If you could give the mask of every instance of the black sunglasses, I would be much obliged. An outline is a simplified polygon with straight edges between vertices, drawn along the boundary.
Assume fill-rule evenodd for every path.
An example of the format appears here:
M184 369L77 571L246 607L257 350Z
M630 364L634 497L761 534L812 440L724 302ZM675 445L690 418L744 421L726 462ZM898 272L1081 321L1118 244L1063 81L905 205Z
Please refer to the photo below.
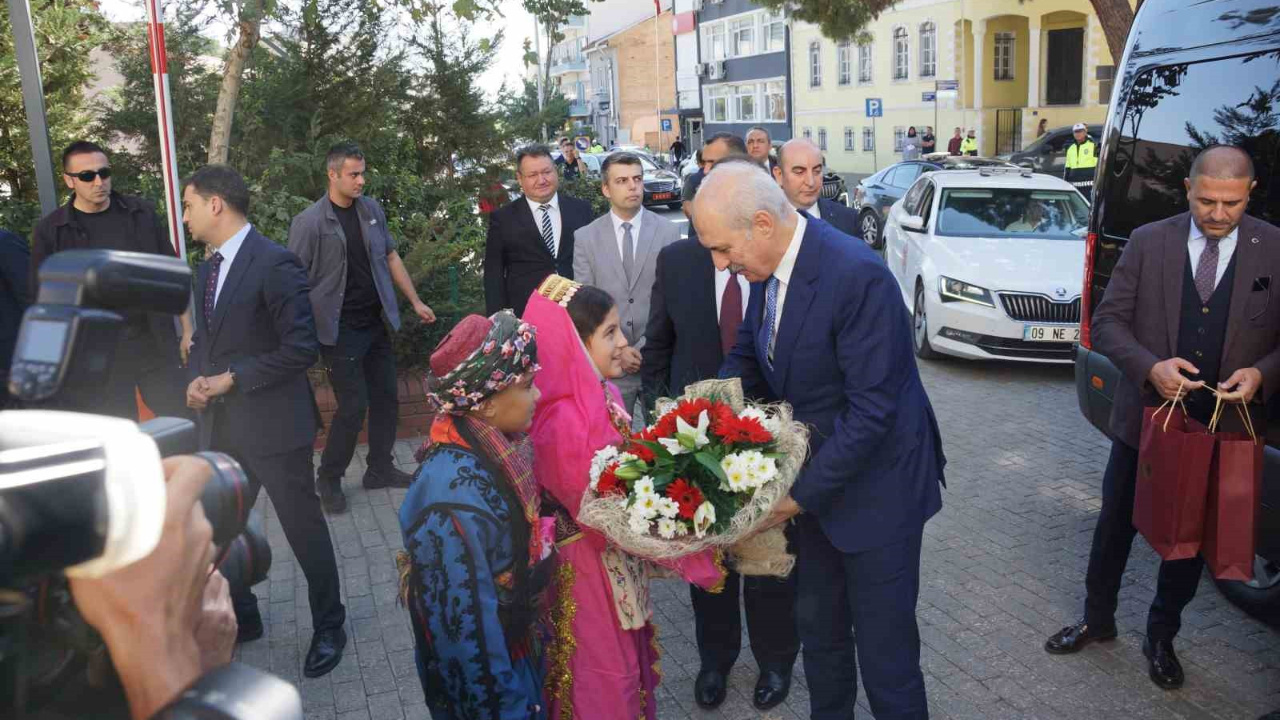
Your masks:
M106 167L96 170L88 170L75 173L64 173L68 175L76 178L83 182L93 182L95 178L100 176L104 180L110 178L112 173L110 167Z

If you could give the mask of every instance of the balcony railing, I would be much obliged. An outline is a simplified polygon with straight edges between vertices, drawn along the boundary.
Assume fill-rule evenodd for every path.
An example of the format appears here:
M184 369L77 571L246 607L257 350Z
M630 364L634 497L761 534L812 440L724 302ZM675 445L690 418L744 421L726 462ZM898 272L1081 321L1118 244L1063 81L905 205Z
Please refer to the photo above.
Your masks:
M590 114L589 106L586 102L576 101L570 104L569 109L569 115L572 117L584 117Z
M585 72L587 69L587 61L585 56L580 55L562 59L553 58L552 64L550 69L553 76L572 72Z

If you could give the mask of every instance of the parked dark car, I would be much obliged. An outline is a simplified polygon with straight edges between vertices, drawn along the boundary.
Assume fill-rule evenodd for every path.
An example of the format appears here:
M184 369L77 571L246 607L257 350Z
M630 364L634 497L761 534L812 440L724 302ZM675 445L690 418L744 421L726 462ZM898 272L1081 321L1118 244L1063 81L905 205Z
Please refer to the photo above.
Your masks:
M969 156L951 156L945 153L933 153L918 160L902 162L889 166L862 180L855 190L851 207L857 211L864 241L874 249L882 249L884 242L883 231L885 219L891 206L901 198L922 173L950 169L974 169L993 166L1008 166L1006 162L994 159Z
M1065 158L1068 147L1074 142L1073 130L1068 126L1047 131L1045 135L1038 138L1022 150L998 158L1019 165L1028 164L1036 171L1061 177L1065 169ZM1088 136L1096 143L1100 143L1102 128L1098 126L1089 126Z
M823 177L823 184L821 192L821 197L827 199L834 200L848 206L849 201L848 196L847 183L840 175L831 171L827 171Z
M1239 145L1253 156L1258 184L1251 197L1248 212L1271 223L1280 225L1280 123L1273 111L1280 99L1280 19L1271 0L1222 0L1188 3L1183 0L1146 0L1133 23L1104 130L1087 242L1082 309L1081 342L1076 353L1076 383L1080 410L1093 425L1105 433L1120 373L1108 358L1092 350L1090 320L1107 287L1112 272L1134 228L1188 210L1183 183L1195 154L1206 145L1223 142ZM1261 510L1256 548L1255 579L1248 582L1216 581L1223 594L1247 611L1269 621L1280 622L1280 395L1270 403Z
M682 208L681 194L684 180L675 172L659 167L650 156L642 153L632 153L639 157L643 166L645 188L643 205L647 207L665 205L675 211ZM588 174L593 177L600 177L603 160L611 153L601 153L599 154L583 154L582 156L587 165Z

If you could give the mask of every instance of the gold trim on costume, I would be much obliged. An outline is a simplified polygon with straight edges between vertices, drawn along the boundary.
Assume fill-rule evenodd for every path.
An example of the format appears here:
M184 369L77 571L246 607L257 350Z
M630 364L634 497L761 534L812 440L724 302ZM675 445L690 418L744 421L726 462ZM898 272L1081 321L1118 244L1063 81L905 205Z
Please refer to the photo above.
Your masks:
M556 570L556 601L550 612L554 635L548 652L549 668L546 685L548 699L558 703L559 711L556 720L573 720L574 714L572 693L573 675L570 663L576 650L576 639L573 632L573 624L578 606L572 594L576 578L576 571L570 563L566 562Z
M651 667L656 679L654 684L655 688L660 684L664 678L664 674L661 667L661 659L662 653L661 648L658 642L658 626L654 623L650 622L651 629L650 642L651 649L654 657L654 661Z
M564 277L554 274L547 277L538 288L538 293L545 298L565 308L573 296L582 285Z
M714 550L713 561L720 574L720 580L706 592L713 594L718 594L722 593L725 587L728 571L724 561L724 553L722 549L718 548Z

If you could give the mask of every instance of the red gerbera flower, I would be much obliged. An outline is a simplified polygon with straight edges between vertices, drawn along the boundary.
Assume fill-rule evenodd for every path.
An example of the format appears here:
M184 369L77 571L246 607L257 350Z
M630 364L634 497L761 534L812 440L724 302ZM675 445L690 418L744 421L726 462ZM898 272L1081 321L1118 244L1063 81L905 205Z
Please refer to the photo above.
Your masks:
M677 415L675 411L671 411L665 415L654 425L653 432L655 439L660 438L670 438L675 436L677 428L676 423L677 419Z
M633 437L625 452L634 455L642 461L646 463L651 463L655 461L656 457L652 449L638 441L657 442L656 438L650 430L646 429Z
M741 418L736 417L714 426L713 431L723 442L730 444L742 443L751 444L765 444L772 441L773 436L759 421L753 418Z
M667 496L679 505L679 516L686 519L693 519L699 506L704 502L704 497L700 490L680 477L670 484L667 489Z
M701 412L706 411L710 414L713 407L712 402L705 398L694 398L694 399L682 401L678 404L674 412L688 424L692 426L697 426Z
M600 496L613 495L625 495L626 491L623 484L616 474L617 466L612 466L603 471L597 485L597 493Z

